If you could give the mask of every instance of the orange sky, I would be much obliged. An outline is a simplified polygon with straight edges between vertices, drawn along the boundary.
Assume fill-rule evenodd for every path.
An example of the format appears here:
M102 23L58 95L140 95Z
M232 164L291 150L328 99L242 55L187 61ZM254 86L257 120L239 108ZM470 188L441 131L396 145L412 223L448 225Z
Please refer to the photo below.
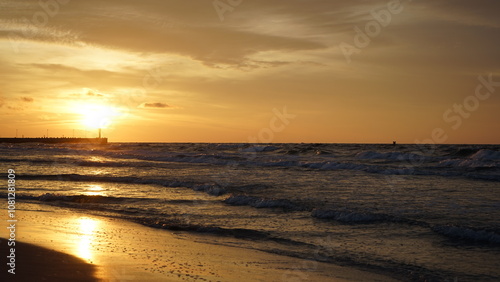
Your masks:
M397 139L401 144L428 141L439 143L500 143L500 16L500 3L494 0L472 1L396 1L317 1L205 0L193 1L145 0L79 1L75 0L15 1L2 1L0 12L0 137L23 136L27 137L50 136L96 136L99 125L111 142L276 142L387 143Z

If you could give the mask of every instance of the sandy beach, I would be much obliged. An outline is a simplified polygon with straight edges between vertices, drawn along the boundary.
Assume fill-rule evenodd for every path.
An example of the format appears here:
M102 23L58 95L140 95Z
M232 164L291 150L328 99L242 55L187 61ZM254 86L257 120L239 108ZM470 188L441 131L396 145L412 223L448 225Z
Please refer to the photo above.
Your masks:
M0 277L0 281L33 281L34 277L39 281L99 281L95 276L96 266L85 262L85 261L74 256L34 245L25 243L17 242L15 248L16 262L12 273L7 272L5 268L7 260L5 256L2 256L2 270ZM7 254L9 249L4 238L2 238L0 246L0 253Z
M2 264L2 281L27 281L31 278L39 277L41 281L237 281L389 281L389 277L346 267L323 263L319 263L252 250L222 245L214 239L213 244L202 243L207 241L206 236L194 235L184 232L173 232L151 228L123 220L86 214L55 207L23 203L18 211L18 220L16 234L16 276L7 273L6 264ZM5 261L8 250L6 239L2 239L2 255ZM1 237L6 237L4 230Z

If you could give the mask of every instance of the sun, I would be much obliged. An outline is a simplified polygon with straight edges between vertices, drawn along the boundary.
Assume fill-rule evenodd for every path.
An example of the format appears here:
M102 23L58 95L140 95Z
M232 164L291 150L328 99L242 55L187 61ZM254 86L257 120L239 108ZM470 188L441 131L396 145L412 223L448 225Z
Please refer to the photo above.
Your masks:
M101 128L105 128L109 127L113 120L119 115L119 111L115 108L111 106L100 104L86 104L78 106L78 111L82 117L81 119L81 123L88 128L96 129Z

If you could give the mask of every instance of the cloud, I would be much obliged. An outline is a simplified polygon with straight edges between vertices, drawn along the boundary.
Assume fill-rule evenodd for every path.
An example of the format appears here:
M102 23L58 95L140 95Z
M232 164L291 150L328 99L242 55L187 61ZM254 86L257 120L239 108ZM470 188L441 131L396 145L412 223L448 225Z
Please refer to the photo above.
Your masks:
M240 15L244 16L244 20L236 25L221 23L211 2L199 3L187 3L171 1L153 1L139 6L135 1L118 2L122 8L117 9L116 3L111 4L94 1L82 3L73 2L69 5L63 6L57 16L50 19L50 27L63 26L68 30L61 30L59 37L42 36L47 28L38 28L35 36L25 38L22 31L31 27L28 23L18 22L8 25L4 30L0 30L0 37L8 38L9 34L15 34L17 41L27 39L40 41L57 42L61 44L72 42L77 45L94 45L138 52L178 54L199 61L208 66L215 66L219 64L233 65L237 67L250 55L262 52L275 50L294 51L323 49L327 47L324 43L297 36L283 35L279 33L250 29L256 24L250 23L245 19L253 19L261 13L264 7L268 7L268 3L263 3L259 6L254 8L240 9ZM10 18L30 18L34 13L39 12L40 7L22 7L19 3L19 7L11 9L8 13L0 11L0 21L5 14ZM165 28L163 24L157 24L166 20L172 22L175 28ZM74 39L74 34L82 35L78 40ZM130 16L139 12L143 17ZM80 22L88 22L83 26ZM253 67L260 67L256 63ZM275 17L272 13L269 17Z
M151 103L144 103L139 106L141 108L171 108L171 106L165 103L158 102L155 102Z
M500 20L498 16L498 11L500 8L500 2L495 0L479 0L475 1L461 0L450 1L442 0L435 0L431 1L427 1L412 3L412 5L416 5L426 9L426 10L436 18L441 18L463 26L482 26L487 27L500 28Z
M104 95L96 92L97 91L91 90L89 89L87 93L86 94L87 96L98 97L104 97Z
M35 100L31 97L21 97L21 99L20 97L21 101L30 103L34 101Z
M3 109L26 108L22 114L67 111L66 102L105 103L132 111L129 119L179 115L179 120L226 124L239 128L252 116L267 116L272 108L285 104L294 110L301 109L303 113L303 133L315 128L311 138L334 131L332 125L348 120L350 131L362 132L372 120L353 119L361 112L368 116L382 112L401 113L403 117L419 117L426 101L436 108L447 109L449 105L462 100L473 91L479 73L498 72L500 37L495 37L500 27L499 0L422 0L416 1L402 0L403 12L391 15L391 22L370 39L370 44L352 55L352 63L348 64L339 46L342 42L353 44L357 34L356 27L364 31L368 23L374 20L372 10L382 11L391 0L372 1L368 0L337 1L309 0L266 1L262 0L245 1L224 15L225 21L220 20L211 0L190 2L182 1L89 0L71 2L61 6L57 15L49 18L47 25L36 28L20 19L25 18L31 22L34 14L44 10L32 1L6 1L7 9L0 9L0 65L3 77L0 104ZM424 126L436 126L443 122L438 109L436 114L407 132L427 132ZM484 124L490 124L488 117L496 114L485 106L481 108ZM491 107L498 107L498 101L492 98ZM20 97L37 98L33 103ZM0 115L15 114L4 110ZM253 121L264 123L269 120Z
M249 70L273 67L274 61L267 64L251 58L264 52L295 53L297 59L301 53L329 52L330 48L345 40L352 40L354 26L361 25L372 19L370 11L375 8L385 7L389 1L354 0L350 1L314 1L290 0L285 3L256 0L241 5L225 15L225 21L221 22L210 0L193 3L152 0L139 4L132 0L115 0L105 1L90 0L61 6L56 17L51 17L47 28L38 28L37 36L24 39L62 43L75 42L83 46L97 46L146 54L175 54L197 61L210 68L225 69ZM404 7L403 13L394 16L390 28L383 31L383 35L373 41L372 51L376 45L383 47L396 45L403 38L413 34L418 44L402 42L401 46L428 46L426 39L417 35L438 30L448 36L460 37L465 32L459 29L465 26L496 27L500 26L496 11L500 4L495 0L479 0L482 4L465 0L450 1L438 0L423 0L416 2L401 1ZM0 32L0 37L8 38L9 31L23 37L22 30L33 26L18 20L24 17L31 19L34 13L42 11L38 5L10 4L9 9L0 12L0 20L5 19L1 24L5 26ZM443 22L453 23L453 31L443 30ZM408 31L408 23L414 32L399 33L398 26ZM46 31L49 27L58 31L58 36L45 36L44 32L55 35L57 31ZM476 30L481 34L486 32L493 34L494 30ZM408 47L410 54L421 49ZM322 58L315 58L314 63L323 62ZM427 52L432 55L436 53L434 49ZM165 22L169 22L169 27L165 27ZM384 54L393 52L380 52Z
M10 105L6 107L10 110L18 111L23 110L23 108L14 106L10 106Z

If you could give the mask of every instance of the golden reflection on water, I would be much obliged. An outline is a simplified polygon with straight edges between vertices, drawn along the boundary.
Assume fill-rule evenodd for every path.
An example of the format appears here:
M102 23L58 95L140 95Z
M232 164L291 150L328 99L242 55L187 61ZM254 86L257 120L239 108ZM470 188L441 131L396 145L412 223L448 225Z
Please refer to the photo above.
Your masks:
M99 226L99 221L90 218L86 218L82 217L82 218L77 219L78 233L79 234L78 238L76 254L81 258L90 261L94 260L93 250L92 243L97 242L95 234Z
M85 189L85 195L89 195L94 196L98 195L101 196L105 196L103 192L105 190L102 186L98 185L90 185L86 188Z
M101 169L93 169L95 170L91 170L90 173L92 175L100 175L105 173L105 171Z
M88 161L93 162L98 162L100 163L105 161L106 159L102 157L98 156L91 156L87 158Z

